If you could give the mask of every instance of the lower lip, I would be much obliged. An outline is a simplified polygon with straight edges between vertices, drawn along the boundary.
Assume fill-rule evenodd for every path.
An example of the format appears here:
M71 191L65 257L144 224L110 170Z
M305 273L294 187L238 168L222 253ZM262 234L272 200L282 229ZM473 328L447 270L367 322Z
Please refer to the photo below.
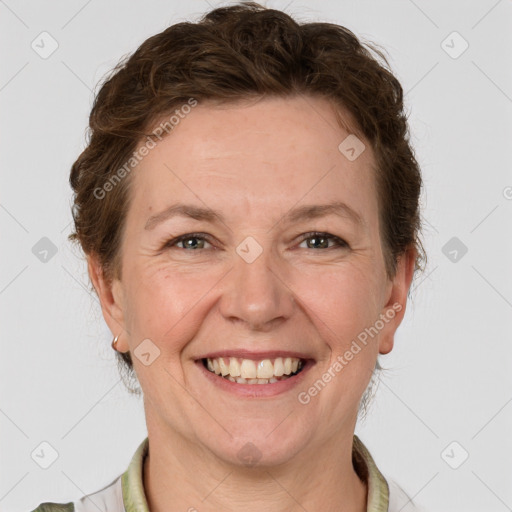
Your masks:
M227 379L209 371L204 365L201 359L196 362L205 376L216 386L221 389L240 397L255 398L273 397L291 390L299 385L304 380L305 375L314 364L313 360L307 360L300 373L287 379L273 383L263 384L240 384Z

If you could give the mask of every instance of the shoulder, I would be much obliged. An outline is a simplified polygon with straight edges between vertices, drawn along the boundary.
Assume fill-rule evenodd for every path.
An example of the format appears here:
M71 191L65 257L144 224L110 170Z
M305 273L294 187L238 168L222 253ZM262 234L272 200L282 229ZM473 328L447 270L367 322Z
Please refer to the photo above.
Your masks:
M46 502L42 503L35 509L31 512L74 512L74 506L72 502L64 504Z
M103 488L91 494L86 495L77 501L64 504L52 503L41 503L33 512L96 512L99 510L106 510L109 512L124 512L124 508L122 494L121 475L112 482Z
M389 490L389 512L426 512L425 509L416 504L413 500L403 489L397 482L389 478L386 478Z
M122 484L122 475L100 490L94 493L85 496L75 503L74 512L97 512L100 505L100 510L105 510L109 512L124 512Z
M354 434L353 464L356 470L361 479L367 481L368 491L368 504L367 511L378 511L385 510L388 512L427 512L422 507L418 506L397 482L380 471L370 453L362 441Z

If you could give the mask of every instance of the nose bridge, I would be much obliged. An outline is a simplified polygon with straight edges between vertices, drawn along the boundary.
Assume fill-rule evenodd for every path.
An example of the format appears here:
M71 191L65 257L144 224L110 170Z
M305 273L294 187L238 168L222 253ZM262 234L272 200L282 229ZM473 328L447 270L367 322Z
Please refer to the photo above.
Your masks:
M291 290L286 286L284 277L280 275L281 264L278 260L274 251L268 246L264 247L253 239L249 237L237 247L233 260L234 269L228 274L228 278L221 302L221 312L226 318L243 320L251 327L261 329L269 326L278 319L288 318L292 315L294 302Z

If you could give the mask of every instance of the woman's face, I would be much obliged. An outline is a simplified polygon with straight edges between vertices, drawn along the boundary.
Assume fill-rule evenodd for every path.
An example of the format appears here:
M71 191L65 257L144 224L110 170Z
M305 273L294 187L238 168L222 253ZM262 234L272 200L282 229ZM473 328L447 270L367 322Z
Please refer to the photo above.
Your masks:
M356 146L351 138L339 147L349 134L339 127L330 104L321 98L265 99L257 103L216 107L200 103L132 170L132 193L122 244L122 279L101 295L105 319L114 334L121 334L117 349L130 352L143 391L148 431L165 439L177 438L205 453L232 463L276 464L317 454L333 441L351 438L355 425L359 401L370 379L378 354L391 351L394 333L403 316L414 260L404 257L393 280L387 278L380 238L378 207L371 147ZM296 376L282 378L296 368L298 358L303 369ZM213 373L204 364L208 357ZM262 383L252 383L259 375Z

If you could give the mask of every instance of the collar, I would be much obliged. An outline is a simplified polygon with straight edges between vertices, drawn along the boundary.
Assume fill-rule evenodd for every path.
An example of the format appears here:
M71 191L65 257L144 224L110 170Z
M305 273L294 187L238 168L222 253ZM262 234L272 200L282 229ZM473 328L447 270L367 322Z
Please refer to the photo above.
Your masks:
M352 459L355 470L359 477L366 483L368 491L367 498L367 512L387 512L389 501L389 488L386 480L377 467L367 448L355 434L353 440ZM143 474L144 460L149 450L149 441L147 436L137 449L127 469L122 476L122 487L123 501L126 512L150 512L143 487Z

